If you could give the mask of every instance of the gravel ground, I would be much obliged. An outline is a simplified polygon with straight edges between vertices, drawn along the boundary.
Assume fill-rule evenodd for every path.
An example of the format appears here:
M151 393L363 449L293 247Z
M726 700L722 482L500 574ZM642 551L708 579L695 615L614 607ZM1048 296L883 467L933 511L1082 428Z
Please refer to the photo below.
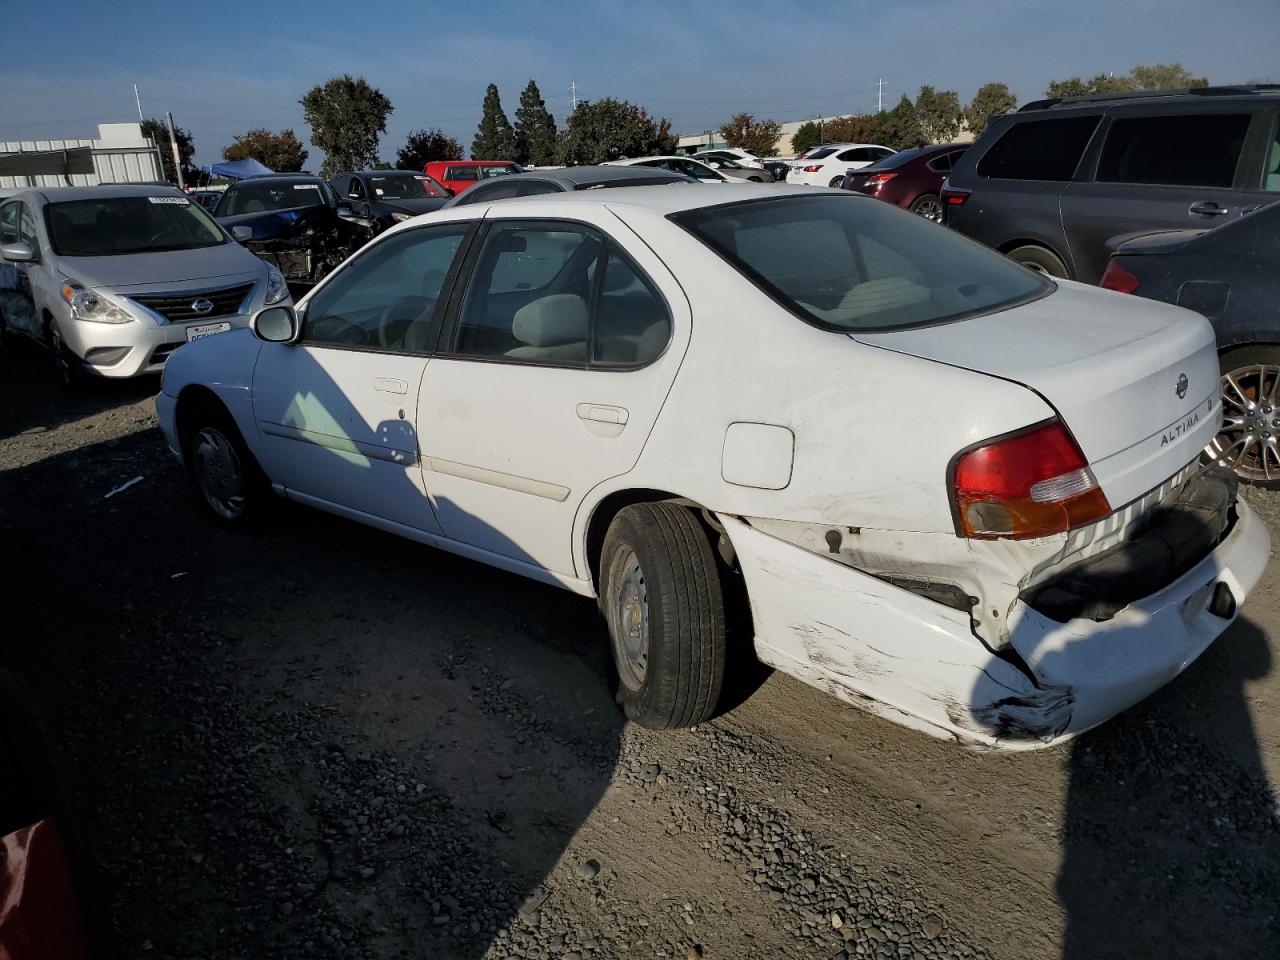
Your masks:
M225 533L203 520L154 423L154 382L107 384L75 398L60 394L31 350L0 351L0 547L3 551L4 657L39 692L126 957L165 958L825 958L1280 957L1280 820L1271 783L1280 782L1280 684L1273 662L1280 617L1280 574L1271 569L1237 624L1174 684L1079 743L1027 756L974 755L872 718L779 675L743 671L737 710L688 732L660 735L623 724L607 693L604 633L591 602L287 504L268 532L250 538ZM1250 492L1273 529L1280 531L1280 495Z

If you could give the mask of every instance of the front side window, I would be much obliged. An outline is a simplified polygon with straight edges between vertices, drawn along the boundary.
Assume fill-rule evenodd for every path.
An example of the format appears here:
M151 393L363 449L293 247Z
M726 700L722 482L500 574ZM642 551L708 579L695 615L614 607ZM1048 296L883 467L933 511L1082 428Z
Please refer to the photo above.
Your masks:
M1019 122L1010 126L980 160L976 171L979 176L996 179L1029 180L1060 182L1071 180L1087 146L1100 121L1100 115L1092 115Z
M185 197L165 194L156 196L131 196L57 202L46 205L45 214L50 244L58 255L89 257L196 249L220 245L228 241L222 231L202 208Z
M349 174L332 179L330 183L339 198L346 199L350 190L350 185L352 178Z
M1096 180L1102 182L1231 188L1251 118L1249 114L1176 114L1166 116L1119 118L1112 120L1099 163Z
M19 234L20 240L27 242L35 249L39 248L34 217L28 204L19 202Z
M443 286L468 229L468 224L450 224L416 229L393 236L374 245L322 287L308 303L303 322L302 340L310 344L413 353L428 351Z
M1272 192L1280 192L1280 125L1278 123L1275 136L1269 148L1268 158L1264 170L1264 176L1263 189Z
M0 206L0 243L7 244L17 242L18 238L18 212L19 204L16 200Z
M352 177L349 185L348 192L350 198L358 201L362 201L366 199L366 192L364 186L359 177Z
M1003 257L917 217L905 217L891 206L856 196L825 195L812 197L777 197L672 214L671 219L696 236L787 309L815 325L841 332L899 329L932 325L992 311L1041 297L1054 289L1050 282Z
M326 196L319 181L262 181L246 180L229 187L217 211L218 217L226 217L316 206L326 203Z

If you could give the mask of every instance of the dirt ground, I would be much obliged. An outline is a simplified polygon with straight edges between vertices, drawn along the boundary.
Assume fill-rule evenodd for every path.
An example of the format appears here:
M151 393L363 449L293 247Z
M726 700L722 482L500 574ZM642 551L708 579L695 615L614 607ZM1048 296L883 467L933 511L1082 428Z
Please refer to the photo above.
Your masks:
M608 693L604 630L590 601L287 504L269 531L250 537L226 534L203 518L153 420L156 381L103 385L79 397L60 393L39 354L13 345L0 352L0 534L4 660L37 690L127 958L791 958L884 957L1082 958L1280 957L1280 815L1271 785L1280 782L1280 564L1273 564L1237 623L1174 684L1076 744L1027 755L977 755L875 719L785 677L744 670L734 711L691 731L660 735L623 724ZM1280 534L1280 495L1249 494Z

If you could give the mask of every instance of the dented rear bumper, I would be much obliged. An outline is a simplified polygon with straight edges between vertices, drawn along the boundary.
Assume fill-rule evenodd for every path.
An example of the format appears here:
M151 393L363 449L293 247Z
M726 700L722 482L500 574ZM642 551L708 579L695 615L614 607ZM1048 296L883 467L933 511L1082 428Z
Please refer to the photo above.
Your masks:
M758 656L777 669L904 725L980 748L1027 749L1047 746L1086 731L1146 697L1185 669L1232 621L1265 568L1270 549L1268 530L1244 501L1234 498L1234 522L1209 553L1160 589L1130 601L1101 622L1079 616L1060 623L1019 597L1008 610L1008 644L997 652L976 637L969 613L934 601L752 527L740 519L721 517L741 564L751 599ZM1231 592L1231 610L1223 616L1219 583Z

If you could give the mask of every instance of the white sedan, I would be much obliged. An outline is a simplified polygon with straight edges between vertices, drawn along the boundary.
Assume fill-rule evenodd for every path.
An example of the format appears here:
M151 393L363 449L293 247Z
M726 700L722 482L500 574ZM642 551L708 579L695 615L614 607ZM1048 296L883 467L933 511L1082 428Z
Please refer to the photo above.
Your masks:
M658 168L676 172L705 183L724 183L729 182L728 178L706 164L688 157L674 156L651 156L608 161L604 165L615 166L638 166Z
M862 168L894 154L894 149L874 144L846 144L827 144L814 148L792 162L785 182L791 184L838 187L848 171Z
M230 526L255 523L276 494L599 600L617 669L619 700L629 718L653 728L689 727L716 712L727 658L752 655L726 623L750 622L755 656L782 671L897 722L976 747L1027 748L1053 743L1091 728L1159 688L1193 661L1234 619L1269 558L1269 534L1224 472L1199 468L1198 453L1217 432L1220 405L1213 331L1198 314L1036 274L907 212L853 193L688 185L529 197L426 214L384 233L331 274L297 306L263 309L248 329L189 344L169 359L157 405L165 436L212 515Z

